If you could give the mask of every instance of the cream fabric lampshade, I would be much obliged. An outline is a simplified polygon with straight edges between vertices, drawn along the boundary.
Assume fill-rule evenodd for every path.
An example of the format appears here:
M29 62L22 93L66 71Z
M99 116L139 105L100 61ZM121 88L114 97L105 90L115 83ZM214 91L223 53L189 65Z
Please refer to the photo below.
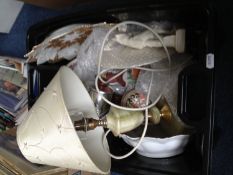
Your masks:
M98 118L95 109L93 102L79 78L68 67L62 66L58 72L33 106L21 124L17 127L17 141L20 149L24 156L30 161L36 163L69 168L104 174L109 173L111 164L111 160L104 149L102 141L104 131L103 128L99 127L94 130L86 132L81 131L77 132L74 128L73 123L74 120L78 120L77 115L81 113L85 116L88 117ZM108 147L107 143L103 143Z

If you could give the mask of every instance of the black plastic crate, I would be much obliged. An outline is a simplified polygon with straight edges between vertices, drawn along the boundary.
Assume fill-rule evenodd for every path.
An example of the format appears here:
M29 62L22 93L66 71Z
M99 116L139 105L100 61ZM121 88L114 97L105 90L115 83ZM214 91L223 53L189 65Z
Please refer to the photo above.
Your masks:
M213 17L211 9L207 8L207 4L196 1L156 1L136 1L118 2L114 1L114 3L97 4L92 4L84 9L72 14L54 18L44 21L33 26L29 29L27 40L28 52L35 45L40 43L51 32L63 26L75 23L88 23L111 22L118 22L124 20L133 20L143 22L147 22L153 20L167 20L173 22L182 24L186 29L186 50L193 55L194 64L184 69L179 76L179 80L178 113L182 120L196 128L196 132L192 137L184 153L175 157L159 159L146 158L135 153L127 159L119 160L112 159L112 171L119 172L125 174L198 174L209 175L211 168L212 138L213 136L213 112L214 106L213 102L214 96L214 69L206 69L206 54L213 53ZM30 64L28 69L29 77L29 106L33 105L40 94L58 70L60 66L68 62L63 62L59 64L45 64L38 66L34 64ZM111 152L121 155L132 149L119 138L116 138L110 135L108 138ZM37 84L38 87L32 87L32 72L37 72L39 78ZM129 13L127 19L122 19L121 14Z

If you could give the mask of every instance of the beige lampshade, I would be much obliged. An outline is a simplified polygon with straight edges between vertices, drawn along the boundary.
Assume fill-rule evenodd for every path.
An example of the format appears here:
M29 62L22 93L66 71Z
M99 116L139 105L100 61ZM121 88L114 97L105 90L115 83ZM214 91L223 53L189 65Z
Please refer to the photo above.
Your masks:
M58 72L33 106L17 129L17 141L22 154L31 162L36 163L82 170L92 172L104 174L109 173L111 164L111 160L103 147L102 139L104 133L103 128L99 127L94 130L86 132L80 131L78 132L74 130L73 121L78 119L80 113L87 117L98 119L95 109L94 104L85 88L79 78L68 67L62 66ZM103 143L108 147L107 143Z

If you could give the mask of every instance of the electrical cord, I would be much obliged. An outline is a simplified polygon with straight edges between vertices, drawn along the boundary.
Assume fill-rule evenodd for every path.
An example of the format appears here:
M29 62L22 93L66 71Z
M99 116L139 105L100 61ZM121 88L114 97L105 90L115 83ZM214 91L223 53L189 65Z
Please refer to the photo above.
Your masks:
M141 136L138 143L137 144L131 151L124 155L120 156L118 156L111 154L105 146L105 144L103 144L105 149L105 150L109 156L115 159L123 159L128 157L134 153L140 145L143 140L143 139L145 136L148 126L148 109L146 109L145 112L145 125ZM148 93L146 101L146 105L147 104L149 103L149 95L151 91L152 81L150 81L150 84L148 89ZM108 134L109 134L110 130L108 130L104 135L103 139L103 143L105 142ZM153 71L152 73L151 80L153 80Z
M107 103L112 106L122 110L135 111L145 111L145 125L141 136L138 143L136 145L131 151L126 154L121 156L117 156L110 153L108 149L106 148L104 143L107 139L107 135L109 134L110 130L109 130L104 134L103 138L103 142L104 148L108 155L113 158L116 159L122 159L126 158L135 152L136 150L140 145L146 133L148 125L148 110L156 104L161 97L163 93L163 92L158 96L156 100L149 105L149 102L151 90L153 79L154 72L159 71L163 71L163 69L154 69L139 67L135 66L130 68L135 68L148 71L151 71L151 76L150 83L148 88L148 92L146 101L146 105L145 107L133 108L125 107L117 105L113 103L103 96L100 92L98 85L98 81L100 80L101 82L106 84L110 82L128 70L129 69L124 69L107 81L104 81L101 77L102 74L112 69L106 69L101 71L101 64L103 52L105 45L105 43L112 32L121 26L130 24L131 25L137 25L145 28L152 32L158 39L160 41L163 48L167 56L169 67L169 78L170 80L170 76L171 70L170 72L171 64L171 60L169 52L162 39L159 35L158 33L148 26L142 23L134 21L126 21L118 24L111 28L105 36L99 53L98 70L97 69L98 72L95 81L96 92L100 94L102 99Z

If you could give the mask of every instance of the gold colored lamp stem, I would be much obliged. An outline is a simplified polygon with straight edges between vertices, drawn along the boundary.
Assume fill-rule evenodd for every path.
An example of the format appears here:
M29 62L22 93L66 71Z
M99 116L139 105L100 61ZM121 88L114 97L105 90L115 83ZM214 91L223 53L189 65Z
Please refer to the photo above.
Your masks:
M80 120L74 122L74 126L77 131L87 131L92 130L99 126L110 129L113 133L116 137L117 136L122 133L124 133L130 131L134 129L143 123L144 119L144 117L143 112L139 111L133 111L135 112L117 109L112 107L110 111L105 117L104 119L98 120L91 118L84 118ZM172 118L172 114L170 109L168 105L164 104L160 111L155 105L154 107L149 109L149 113L148 118L149 116L149 121L154 124L159 124L162 117L166 120L170 120Z
M172 117L172 113L169 106L166 104L165 104L160 111L161 115L160 113L162 119L163 118L168 120L171 120Z
M107 127L107 120L105 119L101 120L97 120L92 118L84 118L80 120L74 122L74 126L77 131L86 131L95 129L97 126L101 126L105 128Z

